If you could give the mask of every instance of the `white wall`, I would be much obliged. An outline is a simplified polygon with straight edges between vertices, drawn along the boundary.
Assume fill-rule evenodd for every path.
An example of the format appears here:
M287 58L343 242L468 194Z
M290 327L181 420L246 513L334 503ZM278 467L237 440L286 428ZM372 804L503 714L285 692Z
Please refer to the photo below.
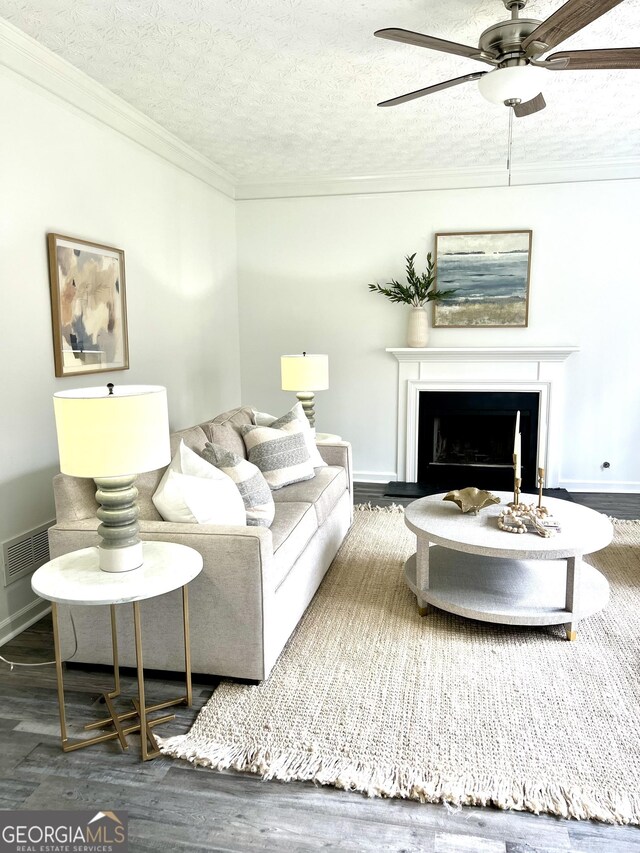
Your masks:
M2 297L1 323L0 446L0 542L54 518L51 478L58 469L52 394L67 388L114 383L166 385L172 429L191 425L240 403L240 389L234 202L202 182L8 70L0 70L0 114L4 118L0 140L0 278ZM125 250L130 362L130 370L58 379L54 375L46 233L52 231L115 246ZM0 590L0 642L27 618L32 597L28 577Z
M525 329L432 329L430 346L474 346L544 344L578 344L581 349L566 362L568 393L561 484L571 490L640 491L640 393L637 320L640 315L640 270L637 247L640 231L640 184L639 180L515 187L245 201L238 202L239 285L243 400L276 415L285 411L292 397L279 390L279 355L288 352L327 352L330 357L330 390L316 394L317 428L337 433L353 442L355 479L384 481L395 477L397 363L384 347L405 345L407 309L367 290L367 283L403 276L404 256L417 251L424 259L437 231L533 229L529 327ZM603 460L612 463L608 470L600 468Z

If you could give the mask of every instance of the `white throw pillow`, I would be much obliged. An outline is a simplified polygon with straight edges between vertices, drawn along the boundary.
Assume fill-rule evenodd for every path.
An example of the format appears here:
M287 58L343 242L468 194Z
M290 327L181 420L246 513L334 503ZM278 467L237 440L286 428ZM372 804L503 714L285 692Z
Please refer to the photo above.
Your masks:
M178 449L152 498L154 504L165 521L189 523L210 523L222 525L246 525L246 516L243 500L234 482L228 475L216 468L189 448L181 441Z
M315 468L327 466L318 449L315 440L315 434L310 425L301 402L297 402L287 414L278 419L267 413L252 410L254 423L259 426L265 426L287 430L291 430L290 424L295 421L301 425L303 434L312 465Z

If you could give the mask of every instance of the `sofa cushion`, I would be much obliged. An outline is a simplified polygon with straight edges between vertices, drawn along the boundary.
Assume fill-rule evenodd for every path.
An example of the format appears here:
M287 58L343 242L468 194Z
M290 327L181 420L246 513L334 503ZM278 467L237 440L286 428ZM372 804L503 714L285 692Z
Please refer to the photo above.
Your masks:
M246 525L246 517L244 503L236 485L230 477L190 449L181 440L179 448L164 474L156 491L152 497L153 502L165 521L199 524Z
M241 430L247 449L249 461L258 466L272 490L277 490L287 485L312 478L314 473L301 426L296 421L288 424L286 429L245 425Z
M239 428L244 425L253 423L252 418L252 409L248 407L237 407L233 409L216 416L210 423L229 425Z
M211 420L200 425L206 435L209 442L221 446L243 458L247 459L247 452L239 429L244 425L253 423L252 416L252 409L245 407L236 407L217 416Z
M185 446L198 453L201 453L208 439L203 429L199 426L192 427L180 430L171 434L170 439L170 445L172 458L174 457L179 448L181 441L184 441Z
M202 428L206 435L209 442L216 445L220 446L242 458L247 458L247 452L239 427L229 423L222 424L212 421L202 425Z
M285 579L317 530L318 526L316 514L310 503L294 501L277 503L275 509L275 516L271 526L274 553L269 580L269 584L275 592Z
M290 485L285 488L274 493L273 496L277 506L281 502L307 502L313 504L317 517L318 526L324 522L348 486L346 473L344 467L334 466L316 469L314 479Z
M229 476L237 486L245 506L247 524L253 526L270 526L275 514L275 509L271 491L260 470L252 463L224 448L207 442L202 452L203 458Z

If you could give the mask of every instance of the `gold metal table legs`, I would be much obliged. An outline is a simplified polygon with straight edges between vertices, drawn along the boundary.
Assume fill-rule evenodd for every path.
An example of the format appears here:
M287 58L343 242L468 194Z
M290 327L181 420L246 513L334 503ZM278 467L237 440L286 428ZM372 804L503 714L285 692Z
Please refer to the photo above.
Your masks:
M120 679L115 605L110 605L113 665L114 669L114 690L102 695L109 715L85 726L85 730L104 729L112 726L114 730L72 742L67 736L64 696L63 669L60 647L57 604L52 601L52 614L60 724L62 749L66 753L97 743L118 739L123 750L129 749L126 735L140 731L142 761L157 757L160 753L152 728L173 719L176 715L170 714L149 720L148 714L179 704L192 705L192 687L189 624L188 591L186 584L182 589L183 630L185 663L185 695L150 706L146 706L145 695L141 618L139 602L133 602L134 630L137 668L138 696L133 699L134 710L118 714L112 700L120 695Z

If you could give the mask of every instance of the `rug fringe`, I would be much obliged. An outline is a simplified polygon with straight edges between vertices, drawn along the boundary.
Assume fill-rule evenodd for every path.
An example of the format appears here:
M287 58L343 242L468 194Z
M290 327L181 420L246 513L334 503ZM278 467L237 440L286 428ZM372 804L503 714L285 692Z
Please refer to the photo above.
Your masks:
M640 792L626 793L611 789L601 792L545 783L521 783L504 778L488 776L477 779L467 775L453 779L436 773L427 775L410 768L390 768L374 767L342 757L324 758L310 750L298 753L274 752L256 747L244 748L239 745L199 744L197 748L185 746L186 734L167 739L158 738L162 754L219 770L229 769L257 774L266 780L305 781L363 793L370 797L402 798L432 803L444 803L456 806L493 806L506 810L528 811L538 814L543 812L565 818L597 820L608 824L640 824Z
M393 503L393 504L383 506L373 505L369 502L356 504L354 506L354 511L359 512L397 513L404 513L404 507L401 505Z

